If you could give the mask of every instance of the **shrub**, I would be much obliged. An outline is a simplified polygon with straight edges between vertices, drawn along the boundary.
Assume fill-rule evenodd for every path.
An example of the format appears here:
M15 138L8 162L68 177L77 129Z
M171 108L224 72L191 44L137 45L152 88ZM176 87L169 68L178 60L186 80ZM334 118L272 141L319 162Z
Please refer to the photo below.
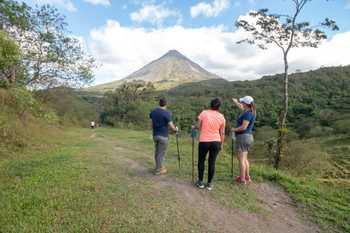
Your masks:
M332 167L329 161L329 155L320 147L319 143L314 142L311 140L299 140L297 141L293 141L288 144L286 156L282 159L281 166L287 170L294 175L299 176L307 176L309 175L314 176L321 177L329 171Z
M350 119L343 119L341 120L337 120L333 125L334 128L336 133L340 133L345 134L345 133L349 134L350 132Z
M316 126L312 128L309 132L308 136L311 137L320 137L332 134L333 132L334 134L334 129L330 127L329 127Z

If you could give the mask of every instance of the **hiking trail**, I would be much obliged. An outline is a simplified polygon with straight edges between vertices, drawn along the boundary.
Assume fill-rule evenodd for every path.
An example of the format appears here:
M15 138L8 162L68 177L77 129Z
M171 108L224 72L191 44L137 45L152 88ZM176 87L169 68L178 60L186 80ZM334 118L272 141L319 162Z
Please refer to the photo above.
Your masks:
M205 224L206 232L222 232L245 233L265 233L269 232L274 233L304 233L323 232L318 226L301 217L296 205L282 188L272 183L253 183L243 188L249 189L256 193L258 203L263 207L264 211L256 213L252 213L244 209L227 207L215 200L215 186L213 191L199 190L191 184L190 179L184 180L174 177L169 174L161 176L153 176L150 164L153 158L152 153L145 151L141 151L137 148L131 148L125 144L122 140L112 140L109 138L101 138L93 134L90 139L105 143L110 146L113 151L112 159L116 160L131 171L135 173L140 180L140 186L143 180L151 181L151 186L152 192L164 192L170 190L176 193L176 203L181 203L173 214L182 215L186 215L191 212L198 217ZM145 160L134 159L129 155L137 154Z

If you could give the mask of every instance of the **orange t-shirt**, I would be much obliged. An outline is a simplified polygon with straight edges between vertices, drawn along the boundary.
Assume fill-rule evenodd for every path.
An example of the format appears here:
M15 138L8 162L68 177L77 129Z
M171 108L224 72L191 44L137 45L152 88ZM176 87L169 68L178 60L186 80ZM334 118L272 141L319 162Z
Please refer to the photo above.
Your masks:
M222 139L223 141L225 126L225 119L223 115L219 112L214 110L205 110L201 112L201 113L198 117L201 126L200 133L199 141L202 142L209 142L216 141L221 142Z

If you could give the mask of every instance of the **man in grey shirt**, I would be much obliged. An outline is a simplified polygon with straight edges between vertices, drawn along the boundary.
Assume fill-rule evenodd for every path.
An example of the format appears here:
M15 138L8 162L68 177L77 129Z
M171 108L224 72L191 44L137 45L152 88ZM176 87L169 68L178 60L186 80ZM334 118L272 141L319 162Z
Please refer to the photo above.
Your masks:
M167 150L169 138L169 127L172 131L176 132L179 130L175 126L172 121L172 117L170 112L166 110L167 103L165 98L161 98L159 101L159 107L156 108L150 113L150 117L152 121L153 137L154 142L155 146L155 165L156 163L155 174L158 175L164 174L167 172L166 168L162 165Z

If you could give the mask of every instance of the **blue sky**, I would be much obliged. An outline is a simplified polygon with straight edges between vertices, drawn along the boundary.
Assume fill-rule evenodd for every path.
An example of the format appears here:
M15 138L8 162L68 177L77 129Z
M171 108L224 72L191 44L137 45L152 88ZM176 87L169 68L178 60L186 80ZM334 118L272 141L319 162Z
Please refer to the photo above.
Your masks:
M42 4L51 4L58 8L66 17L70 29L73 34L82 38L86 45L87 49L99 61L100 67L96 72L96 83L100 83L120 79L170 49L174 47L209 70L229 79L254 79L263 75L280 71L279 56L277 51L267 54L254 48L243 47L238 48L233 42L230 46L227 40L235 37L237 33L234 24L238 17L246 15L250 10L268 8L273 12L280 13L289 13L291 9L291 0L184 0L131 0L127 1L111 0L25 0L29 5ZM344 46L350 31L350 0L314 0L307 5L301 17L317 25L326 16L336 20L341 31L332 34L327 49ZM309 69L324 65L350 64L350 62L342 56L331 61L321 60L315 63L311 57L309 63L306 58L310 51L305 49L307 56L300 55L298 51L292 60L298 69ZM189 48L206 35L208 35L207 43L213 45L201 51L203 47ZM243 49L249 51L245 67L235 65ZM276 57L274 61L266 65L262 61L267 57ZM178 43L174 42L171 35L178 38ZM324 47L322 53L328 53ZM137 50L130 43L136 44ZM339 37L336 41L332 36ZM114 40L118 45L113 44ZM203 46L207 47L203 41Z

